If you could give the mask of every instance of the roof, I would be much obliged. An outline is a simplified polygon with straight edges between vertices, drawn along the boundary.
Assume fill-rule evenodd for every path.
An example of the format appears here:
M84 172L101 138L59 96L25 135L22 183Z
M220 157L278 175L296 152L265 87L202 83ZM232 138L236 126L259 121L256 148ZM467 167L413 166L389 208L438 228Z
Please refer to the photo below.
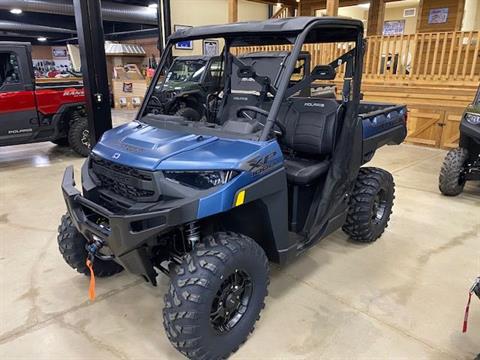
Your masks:
M232 23L220 25L202 26L178 30L169 37L174 42L181 40L206 38L207 37L216 37L233 38L241 36L245 36L253 38L255 37L259 38L262 32L265 36L285 36L299 33L306 29L309 25L314 24L319 27L344 28L351 31L355 28L355 33L363 29L363 24L360 20L344 17L295 17L291 18L270 19L265 21L245 22ZM341 38L335 41L344 41L344 38L352 38L352 33L349 37L344 31L337 34ZM256 42L261 43L260 39Z

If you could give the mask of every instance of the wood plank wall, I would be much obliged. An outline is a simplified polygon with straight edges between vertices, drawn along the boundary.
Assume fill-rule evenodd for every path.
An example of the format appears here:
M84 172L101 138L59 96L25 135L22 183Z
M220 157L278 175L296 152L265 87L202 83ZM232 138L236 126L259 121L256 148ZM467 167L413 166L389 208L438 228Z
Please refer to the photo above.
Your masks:
M465 3L465 0L421 0L419 7L420 9L417 25L417 32L431 32L454 31L461 30L461 26L462 22ZM439 9L441 8L448 8L448 15L447 22L439 24L428 24L430 10L435 9Z

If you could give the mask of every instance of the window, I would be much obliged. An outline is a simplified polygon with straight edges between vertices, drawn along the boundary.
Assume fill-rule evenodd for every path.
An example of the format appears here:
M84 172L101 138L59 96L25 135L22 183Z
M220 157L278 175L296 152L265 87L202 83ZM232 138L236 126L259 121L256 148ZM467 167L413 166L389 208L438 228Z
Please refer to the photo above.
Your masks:
M217 59L212 61L208 70L207 75L206 81L210 83L219 83L222 81L223 73L223 64L221 59Z
M18 60L17 56L13 53L9 52L0 52L0 87L6 84L16 84L20 82L20 74Z

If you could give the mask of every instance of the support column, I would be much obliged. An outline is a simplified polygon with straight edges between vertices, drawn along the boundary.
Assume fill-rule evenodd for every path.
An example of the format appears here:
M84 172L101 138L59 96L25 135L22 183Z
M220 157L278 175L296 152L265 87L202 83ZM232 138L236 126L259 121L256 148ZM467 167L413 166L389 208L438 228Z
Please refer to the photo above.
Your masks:
M91 146L95 145L104 132L112 128L112 123L110 103L110 94L109 89L105 50L105 43L100 0L73 0L75 19L79 41L85 95Z
M338 16L339 0L327 0L326 5L326 12L327 16Z
M370 0L370 6L368 14L367 36L380 35L383 33L383 29L385 13L385 4L384 0Z
M228 0L228 21L229 23L233 23L238 21L238 0Z

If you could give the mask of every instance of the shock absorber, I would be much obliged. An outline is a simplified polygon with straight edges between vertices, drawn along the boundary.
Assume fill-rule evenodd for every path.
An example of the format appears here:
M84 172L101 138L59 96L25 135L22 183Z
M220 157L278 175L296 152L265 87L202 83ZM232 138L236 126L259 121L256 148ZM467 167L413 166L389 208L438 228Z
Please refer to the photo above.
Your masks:
M81 119L81 114L77 111L73 111L71 115L70 124Z
M185 226L185 236L186 240L190 243L191 247L194 248L196 243L201 240L200 239L200 227L197 222L194 221L189 223Z

